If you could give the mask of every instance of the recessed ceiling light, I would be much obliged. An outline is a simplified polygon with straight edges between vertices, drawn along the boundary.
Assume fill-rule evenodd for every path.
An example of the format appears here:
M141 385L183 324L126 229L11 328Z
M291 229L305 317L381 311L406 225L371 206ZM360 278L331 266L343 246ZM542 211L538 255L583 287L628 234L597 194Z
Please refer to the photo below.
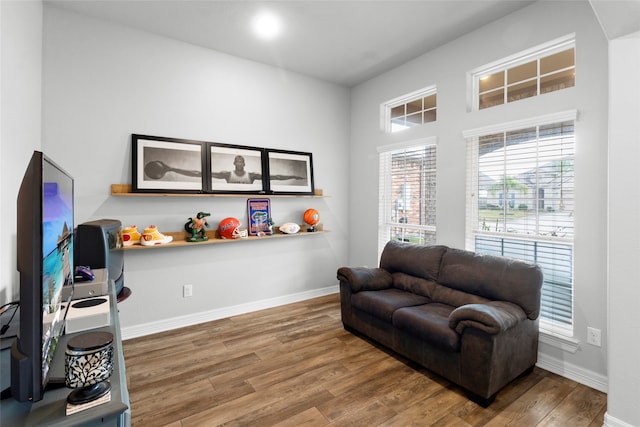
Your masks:
M279 17L272 13L267 11L262 11L255 16L252 22L252 27L255 34L262 39L269 40L276 38L282 32L282 25Z

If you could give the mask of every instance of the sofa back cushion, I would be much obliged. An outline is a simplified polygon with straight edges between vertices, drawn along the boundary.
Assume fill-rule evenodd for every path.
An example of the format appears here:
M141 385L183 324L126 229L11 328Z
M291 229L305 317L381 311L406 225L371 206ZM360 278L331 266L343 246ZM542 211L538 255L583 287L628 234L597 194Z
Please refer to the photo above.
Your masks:
M494 300L508 301L519 305L532 321L539 316L542 281L543 277L541 270L537 265L518 260L502 257L476 254L469 251L457 249L448 249L442 258L438 282L449 287L478 295Z
M399 289L419 295L428 297L430 302L441 303L456 308L468 304L481 304L491 301L481 296L444 286L432 280L423 279L400 272L396 272L392 274L393 287Z
M414 276L401 272L395 272L391 274L393 287L399 289L419 295L430 298L433 292L433 288L437 285L435 281Z
M402 272L410 275L429 280L438 280L438 274L443 255L448 248L445 246L425 246L391 240L386 245L382 253L380 261L380 267L391 273L398 272Z

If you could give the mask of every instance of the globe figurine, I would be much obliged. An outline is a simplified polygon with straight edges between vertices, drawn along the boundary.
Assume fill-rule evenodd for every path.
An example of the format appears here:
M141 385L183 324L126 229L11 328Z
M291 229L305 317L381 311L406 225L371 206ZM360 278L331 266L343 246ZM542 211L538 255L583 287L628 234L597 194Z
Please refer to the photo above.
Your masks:
M307 228L307 232L314 232L317 230L316 227L320 219L318 211L316 209L310 208L305 211L303 215L303 220L309 227Z

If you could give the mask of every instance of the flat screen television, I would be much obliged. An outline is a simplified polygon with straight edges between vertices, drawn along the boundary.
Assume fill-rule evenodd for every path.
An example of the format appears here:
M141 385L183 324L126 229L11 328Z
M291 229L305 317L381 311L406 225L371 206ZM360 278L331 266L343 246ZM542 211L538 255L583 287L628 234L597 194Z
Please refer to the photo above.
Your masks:
M18 401L38 401L42 399L45 388L50 380L50 368L59 338L62 334L69 300L63 300L62 286L73 286L74 204L74 179L40 151L35 151L26 169L17 198L17 267L20 278L20 321L18 337L11 350L11 395ZM65 292L70 300L73 292Z

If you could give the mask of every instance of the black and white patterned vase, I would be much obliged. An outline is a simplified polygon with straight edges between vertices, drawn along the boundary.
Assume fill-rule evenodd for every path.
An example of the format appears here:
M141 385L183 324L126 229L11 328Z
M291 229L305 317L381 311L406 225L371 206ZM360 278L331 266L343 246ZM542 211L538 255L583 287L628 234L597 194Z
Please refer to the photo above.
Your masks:
M113 343L113 335L108 332L90 332L73 337L68 341L65 353L65 382L67 387L77 389L83 389L81 393L73 392L68 399L70 403L83 403L104 396L111 388L107 381L113 373L113 360L114 356Z

